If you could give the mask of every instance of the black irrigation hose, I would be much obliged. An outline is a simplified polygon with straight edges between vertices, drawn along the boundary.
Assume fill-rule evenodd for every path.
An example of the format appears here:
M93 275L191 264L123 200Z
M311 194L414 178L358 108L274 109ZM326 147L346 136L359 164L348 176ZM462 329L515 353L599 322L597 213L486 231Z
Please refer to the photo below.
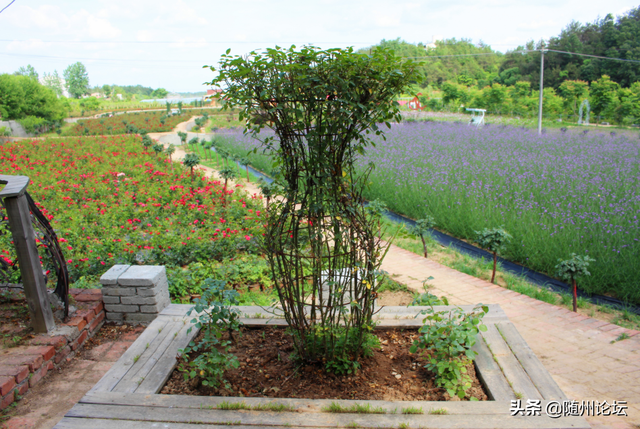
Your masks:
M572 294L572 286L566 283L512 262L498 256L498 260L503 270L525 278L532 283L558 293L567 293ZM443 246L451 247L460 252L478 259L482 258L488 260L493 260L493 254L435 229L430 229L430 233L433 239ZM618 309L627 310L636 314L640 315L640 306L624 302L614 298L602 295L591 294L578 290L578 296L586 298L597 304L604 304ZM388 210L385 214L387 218L393 222L400 223L410 226L414 226L416 221ZM264 173L250 166L249 171L257 177L262 179L269 184L273 182L273 179Z

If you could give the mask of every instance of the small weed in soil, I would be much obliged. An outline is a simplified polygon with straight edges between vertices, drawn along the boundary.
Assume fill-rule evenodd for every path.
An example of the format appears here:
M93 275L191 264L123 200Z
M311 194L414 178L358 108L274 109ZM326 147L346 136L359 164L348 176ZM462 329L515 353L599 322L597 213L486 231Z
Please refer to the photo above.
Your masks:
M132 340L136 338L138 334L144 330L144 326L136 326L124 324L118 325L112 322L108 322L103 324L103 325L97 333L86 341L83 348L83 354L104 343L113 342L129 338Z
M182 373L175 369L160 394L181 394L203 396L230 396L286 398L376 400L401 401L443 401L449 398L444 389L437 387L432 374L423 368L427 355L409 354L409 348L418 335L416 330L376 330L382 348L374 350L373 356L362 360L362 368L355 374L340 376L327 372L322 363L300 366L291 357L293 349L291 338L284 327L267 327L258 329L245 328L228 351L238 358L239 366L226 371L224 377L229 383L230 388L213 388L202 385L198 377L185 381ZM473 381L465 399L488 400L476 376L474 367L471 362L466 368ZM197 357L189 355L190 359Z
M13 347L20 346L27 340L34 337L33 330L30 326L30 315L26 300L22 294L12 294L8 292L3 292L0 296L0 319L2 323L0 326L0 350Z

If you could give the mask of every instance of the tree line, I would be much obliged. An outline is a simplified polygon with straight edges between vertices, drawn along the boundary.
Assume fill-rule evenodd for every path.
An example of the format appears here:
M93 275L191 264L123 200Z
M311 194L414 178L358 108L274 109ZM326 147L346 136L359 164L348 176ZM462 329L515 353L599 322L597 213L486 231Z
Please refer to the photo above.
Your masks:
M421 94L420 99L428 109L458 111L465 107L487 108L491 113L533 116L537 114L539 93L540 67L540 49L580 53L590 55L640 61L640 6L616 18L610 15L587 24L571 22L558 36L536 42L531 41L505 54L495 51L483 43L475 44L466 39L449 39L435 42L435 47L428 47L422 43L412 44L400 39L381 41L378 45L392 49L403 58L411 58L421 63L420 70L409 91L409 95ZM640 63L615 61L549 51L545 54L544 71L543 113L559 118L577 116L582 100L588 100L596 119L626 125L640 124ZM359 51L366 54L371 48L366 48Z
M115 98L117 94L122 95L123 100L153 98L165 98L169 92L163 88L155 89L138 85L132 86L104 85L92 88L89 83L89 77L85 66L80 61L68 66L60 76L57 70L52 73L44 73L42 79L33 66L29 65L20 68L12 74L0 74L0 119L7 120L20 120L28 124L37 124L28 128L41 127L47 127L62 120L72 108L70 101L74 99L79 99L79 104L83 109L90 110L97 108L98 102L94 97L83 98L93 93L98 93L102 96Z

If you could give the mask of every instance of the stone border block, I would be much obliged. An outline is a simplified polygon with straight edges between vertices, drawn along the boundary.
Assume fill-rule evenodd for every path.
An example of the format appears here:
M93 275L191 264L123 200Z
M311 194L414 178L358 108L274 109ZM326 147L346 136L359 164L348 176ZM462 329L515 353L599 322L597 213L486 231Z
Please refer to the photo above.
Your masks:
M101 278L103 285L103 296L107 320L116 321L125 321L146 323L151 321L165 308L171 303L168 288L168 281L166 275L166 270L164 266L139 266L117 265L107 271Z
M114 285L118 284L118 280L120 276L130 268L130 265L115 265L110 268L107 272L102 275L99 282L103 285Z
M159 284L162 279L166 280L166 271L164 266L132 266L118 278L118 284L121 286L154 286Z
M103 296L132 296L136 294L136 290L134 289L129 288L113 287L103 287L102 292L103 290Z

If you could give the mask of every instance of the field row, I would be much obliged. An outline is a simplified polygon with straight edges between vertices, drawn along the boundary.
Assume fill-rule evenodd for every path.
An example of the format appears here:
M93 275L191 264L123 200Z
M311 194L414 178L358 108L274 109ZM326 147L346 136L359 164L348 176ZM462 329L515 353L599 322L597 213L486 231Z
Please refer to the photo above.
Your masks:
M371 175L367 198L382 200L393 210L416 219L429 215L434 216L438 228L474 242L476 230L502 226L514 237L504 253L506 258L553 276L558 259L567 259L573 253L587 255L596 260L589 268L592 276L579 280L580 287L590 293L610 294L626 301L639 302L640 254L640 160L638 142L625 136L597 133L559 132L540 136L534 131L509 127L487 127L480 129L452 123L417 122L393 125L386 135L386 140L378 137L359 162L361 169L372 161L376 166ZM259 150L254 154L246 154L261 144L238 130L220 133L220 140L226 150L248 157L255 167L267 172L272 170L269 155Z
M193 178L183 166L146 151L139 136L98 137L62 138L6 143L0 156L0 174L25 174L31 179L28 191L49 219L61 242L73 283L86 276L100 275L112 264L163 264L170 268L235 257L239 252L252 254L263 231L260 202L232 189L225 190L220 182L209 179L196 172ZM0 255L11 264L16 258L7 231L0 231ZM19 273L16 266L14 274L17 280Z

